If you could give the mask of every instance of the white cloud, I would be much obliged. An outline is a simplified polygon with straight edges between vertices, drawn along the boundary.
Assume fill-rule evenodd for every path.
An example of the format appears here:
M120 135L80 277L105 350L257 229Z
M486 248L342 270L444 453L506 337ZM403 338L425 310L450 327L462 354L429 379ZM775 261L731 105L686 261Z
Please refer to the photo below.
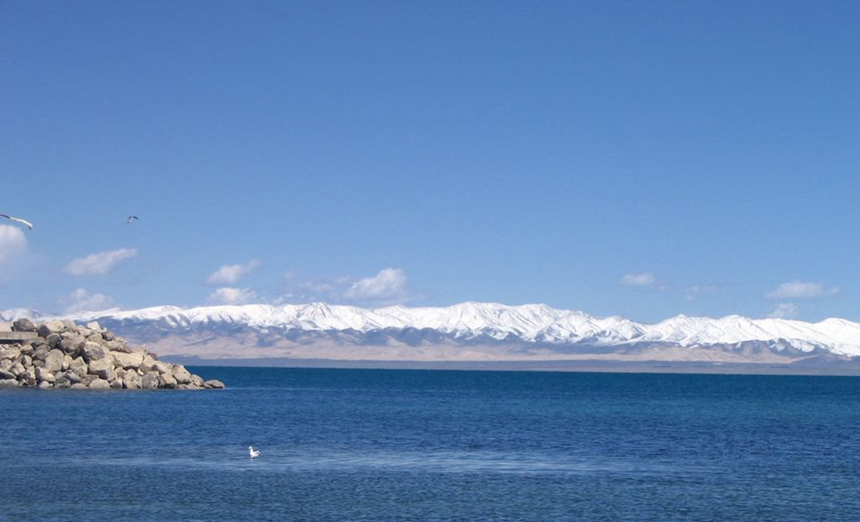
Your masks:
M320 301L331 303L357 303L365 305L386 305L406 302L414 298L408 287L408 279L403 269L387 268L379 271L376 275L359 279L343 276L334 277L330 276L301 281L294 272L288 272L284 279L285 292L275 300L275 304L292 303L304 303Z
M235 305L246 304L257 300L257 296L255 292L248 288L243 288L223 287L217 289L209 295L208 300L209 304L214 304Z
M295 298L294 294L290 293L285 294L280 296L276 298L272 301L272 304L278 306L286 304L293 303Z
M656 277L653 273L627 273L618 283L625 286L650 286L654 285L656 281Z
M705 294L717 292L720 288L716 285L696 285L686 288L686 294L685 299L688 301L693 301L697 300L700 295Z
M128 249L123 248L118 250L101 252L89 255L83 258L76 259L69 263L64 269L66 273L76 276L103 275L107 273L117 265L120 261L137 256L138 252L138 248Z
M797 306L792 303L780 303L768 316L769 318L782 319L790 319L795 318L799 316L799 310Z
M219 285L231 285L236 283L245 275L259 267L260 263L258 260L252 260L245 264L223 265L206 280L206 284Z
M403 298L406 292L407 278L405 272L400 269L387 268L380 271L377 275L361 279L352 283L344 295L347 299L361 301L384 301L394 299Z
M27 247L27 240L21 228L7 225L0 225L0 263L15 256L23 253Z
M84 288L79 288L74 291L63 301L71 303L66 309L66 313L75 313L79 312L104 310L113 307L114 303L111 297L101 294L89 294Z
M348 277L341 276L339 277L334 277L320 278L302 282L299 286L299 289L312 295L326 295L329 299L340 300L343 293L354 280Z
M793 281L782 284L775 290L766 294L765 297L772 299L786 299L811 298L820 297L826 295L835 295L841 290L837 287L825 288L821 283L817 283L797 281Z

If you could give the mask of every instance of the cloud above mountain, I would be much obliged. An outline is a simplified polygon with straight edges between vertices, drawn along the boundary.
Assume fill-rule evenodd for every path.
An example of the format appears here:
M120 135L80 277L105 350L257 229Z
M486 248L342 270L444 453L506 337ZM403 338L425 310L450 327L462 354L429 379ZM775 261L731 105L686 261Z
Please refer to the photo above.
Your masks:
M358 301L382 301L402 299L406 297L407 285L408 281L405 272L400 269L387 268L382 270L374 276L360 279L351 284L345 294L346 299Z
M663 282L654 274L649 272L634 273L625 274L619 281L619 285L624 286L645 288L653 290L662 291L667 290L667 285Z
M124 248L117 250L100 252L92 254L88 256L71 261L64 269L65 272L74 276L84 276L103 275L108 273L119 263L124 260L132 258L138 255L138 248Z
M796 319L800 314L799 308L794 303L779 303L773 311L768 316L768 318L779 319Z
M413 299L414 295L409 288L409 281L405 270L397 268L384 268L374 275L356 279L348 276L324 277L301 281L294 272L289 272L284 276L288 290L273 302L276 304L318 302L359 304L375 306L405 303Z
M236 305L251 303L257 301L257 293L251 289L245 288L221 287L210 294L207 301L211 304Z
M84 288L78 288L61 301L67 304L66 309L66 313L75 313L104 310L111 308L114 304L114 300L110 297L101 293L91 294Z
M629 273L623 276L619 283L624 286L650 286L654 284L656 280L655 274L645 272L647 273Z
M700 296L713 293L719 291L720 287L716 285L696 285L688 287L685 291L685 300L689 302L696 301Z
M244 264L229 264L223 265L206 279L207 284L216 285L235 285L241 278L257 269L260 265L259 260L252 260Z
M790 281L782 284L776 289L766 294L765 297L769 299L794 299L815 298L839 293L840 289L837 287L826 288L822 283L797 281Z

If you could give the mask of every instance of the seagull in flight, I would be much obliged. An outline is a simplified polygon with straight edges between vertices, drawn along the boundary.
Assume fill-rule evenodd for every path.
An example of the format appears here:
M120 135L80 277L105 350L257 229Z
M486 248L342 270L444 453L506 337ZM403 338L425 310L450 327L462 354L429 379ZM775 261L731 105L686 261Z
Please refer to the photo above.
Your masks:
M139 218L137 216L133 215L129 215L127 219L127 225L132 223L133 220L139 220Z
M27 226L28 229L32 230L33 226L33 224L23 219L14 217L4 214L0 214L0 217L6 218L12 221L19 222Z
M253 446L249 446L249 452L250 458L255 458L259 456L260 455L260 451L253 448Z

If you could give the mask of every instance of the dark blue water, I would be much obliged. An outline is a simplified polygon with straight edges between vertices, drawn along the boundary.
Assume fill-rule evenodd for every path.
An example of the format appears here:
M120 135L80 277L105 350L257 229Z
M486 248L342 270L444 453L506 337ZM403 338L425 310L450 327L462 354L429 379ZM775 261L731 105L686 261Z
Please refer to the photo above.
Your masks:
M832 377L737 376L218 368L193 368L194 373L227 382L228 390L201 392L126 392L0 391L0 520L28 521L467 520L641 520L860 521L860 379ZM246 456L251 443L263 452L257 460Z

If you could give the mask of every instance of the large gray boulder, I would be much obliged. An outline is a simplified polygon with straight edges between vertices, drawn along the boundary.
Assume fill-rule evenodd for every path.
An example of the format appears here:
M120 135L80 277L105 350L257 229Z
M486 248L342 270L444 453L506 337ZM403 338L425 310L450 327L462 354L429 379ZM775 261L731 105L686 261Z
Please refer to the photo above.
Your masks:
M118 352L129 353L139 350L131 346L124 342L115 340L111 341L105 341L104 344L106 347L112 351Z
M142 365L145 357L144 353L139 351L130 353L116 352L111 351L110 354L113 358L117 366L128 369L129 368L137 368Z
M72 331L76 334L88 338L95 333L95 332L86 327L80 326L76 326Z
M52 349L47 355L44 360L45 364L43 368L49 372L54 373L62 370L65 354L61 350L57 349Z
M191 384L191 373L187 371L185 367L181 365L174 365L171 372L173 376L179 384Z
M86 342L85 338L81 335L73 334L67 336L64 334L58 344L60 349L65 353L75 355L81 350Z
M0 389L8 389L17 388L18 386L18 381L15 379L0 379Z
M76 373L71 371L67 371L65 372L61 372L57 373L55 377L56 377L55 384L63 380L67 381L71 384L78 383L82 381L82 377Z
M36 327L31 320L26 318L15 320L12 326L13 331L20 332L36 332Z
M89 385L89 389L96 390L105 390L110 389L110 384L107 380L103 379L94 379Z
M89 369L87 363L81 358L77 358L72 360L67 371L68 374L75 373L80 379L87 375Z
M145 371L153 371L156 360L152 355L147 353L144 357L144 359L140 367Z
M158 373L154 372L151 372L144 375L141 380L141 388L147 390L154 389L158 387L159 381Z
M142 385L142 381L141 376L135 373L128 372L123 378L123 384L124 388L129 389L141 389Z
M107 380L113 380L116 376L113 364L111 360L107 358L92 360L88 365L88 373L91 375L96 375L100 378Z
M63 332L68 329L64 323L60 321L50 321L52 322L45 323L39 326L38 333L40 337L48 338L52 334L56 333L58 334Z
M93 321L86 324L86 328L87 328L93 331L101 333L103 329L98 322Z
M172 367L168 364L161 361L154 361L150 367L150 370L155 371L161 374L170 373L172 372Z
M36 349L31 356L33 360L44 361L51 349L48 345L43 345Z
M19 375L19 380L26 386L35 386L37 382L36 377L36 368L32 367L28 367L23 373Z
M45 340L48 345L52 348L58 347L63 338L59 333L51 333Z
M170 373L164 373L162 374L158 374L159 383L159 387L166 388L174 388L178 383L174 376Z
M103 359L107 357L108 351L104 347L99 344L90 342L86 342L81 349L81 354L85 361L89 363L93 361Z
M219 380L213 379L205 381L204 386L205 388L210 389L221 389L225 388L225 387L224 383Z
M47 382L51 383L55 382L56 378L54 374L50 371L49 371L44 368L36 368L36 377L38 381L43 382Z
M18 359L21 355L21 349L16 346L11 347L3 349L4 348L0 348L0 360L6 359L13 360Z

